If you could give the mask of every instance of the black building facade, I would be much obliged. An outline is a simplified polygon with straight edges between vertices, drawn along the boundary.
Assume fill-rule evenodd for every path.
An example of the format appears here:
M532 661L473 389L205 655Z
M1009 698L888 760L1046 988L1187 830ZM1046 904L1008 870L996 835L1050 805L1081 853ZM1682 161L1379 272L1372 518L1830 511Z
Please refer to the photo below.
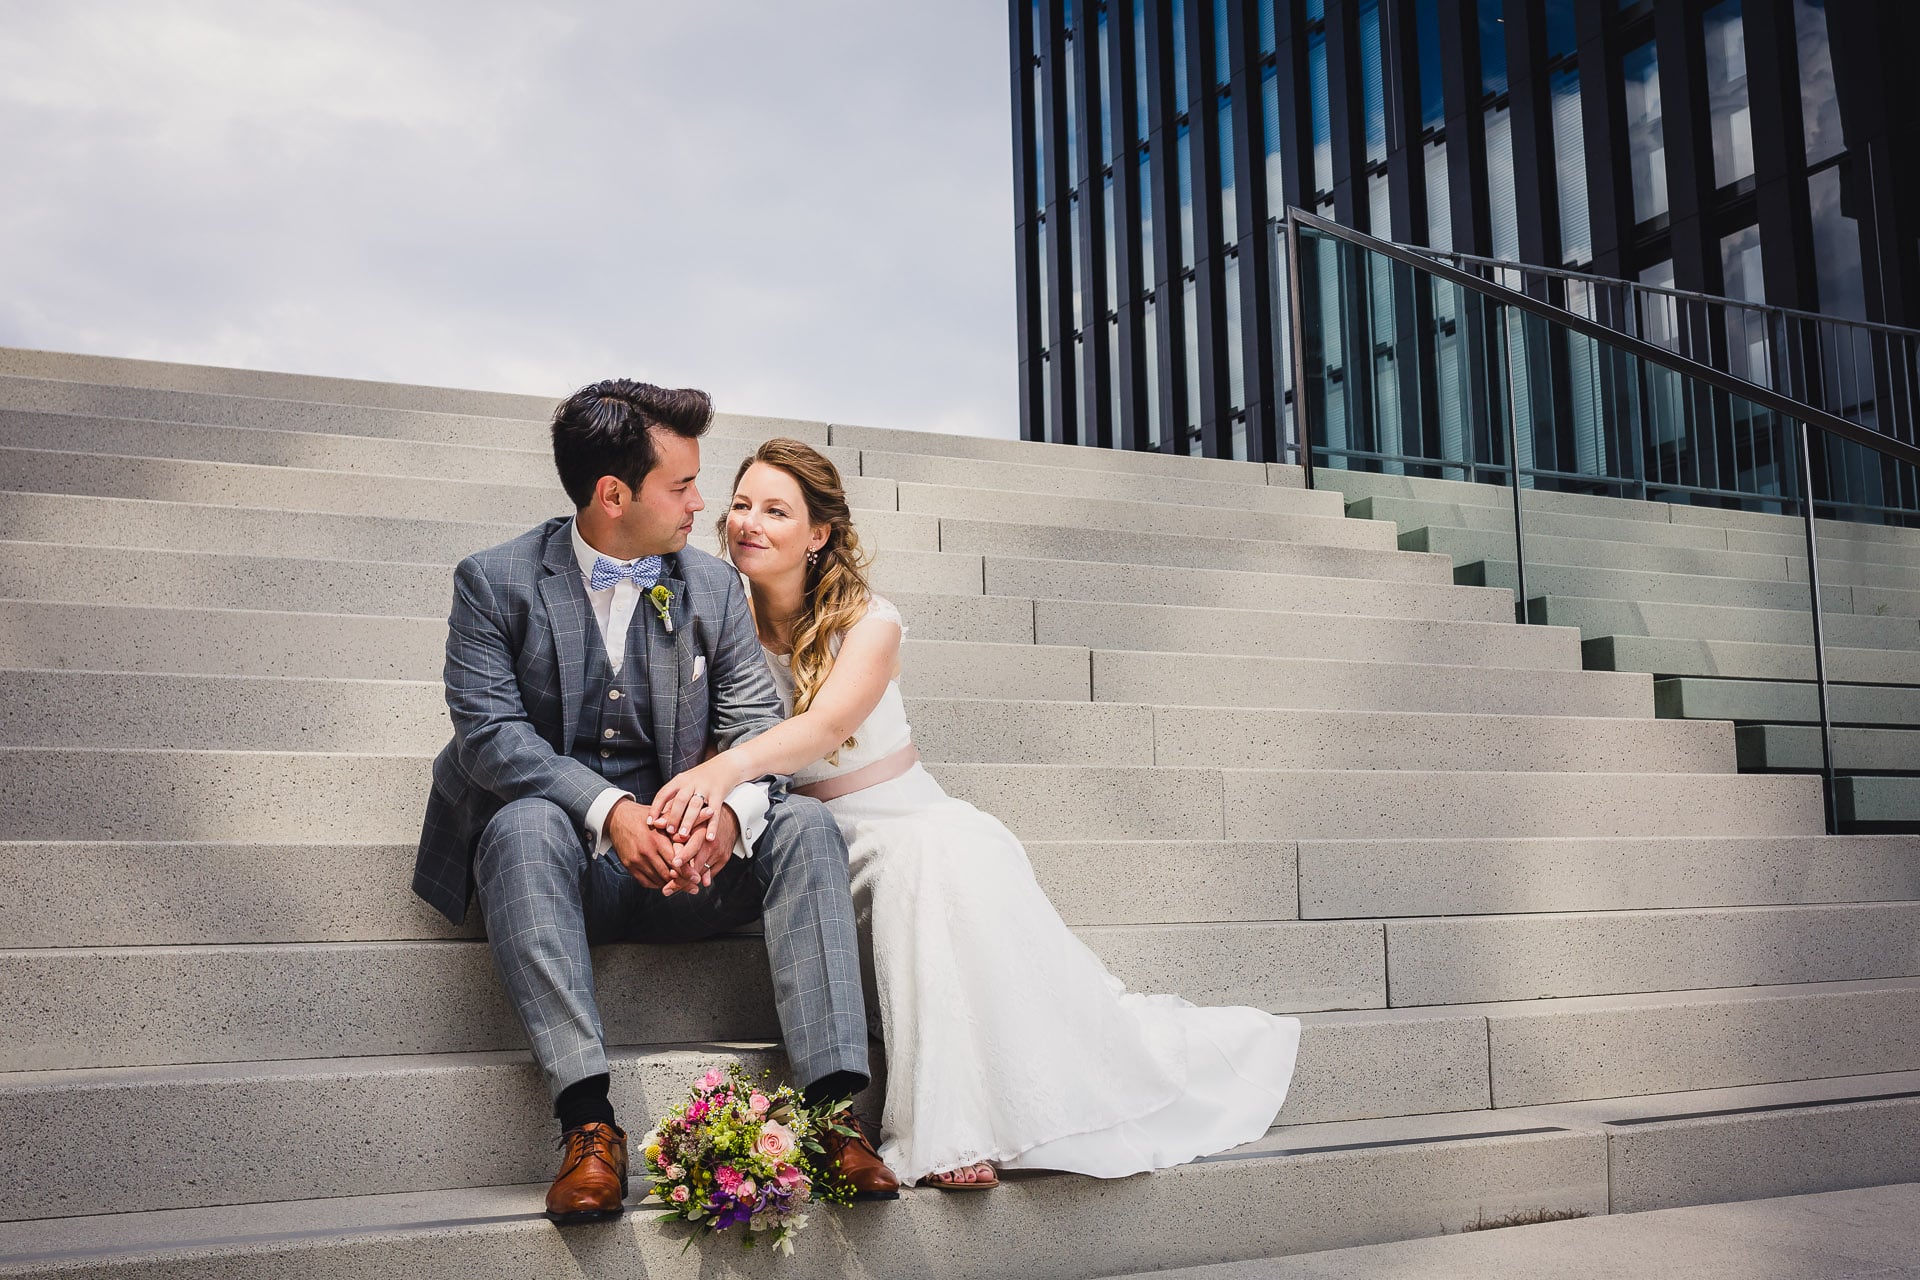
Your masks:
M1287 305L1287 282L1269 223L1292 204L1394 242L1583 272L1855 319L1920 328L1920 98L1907 63L1920 42L1920 5L1902 0L1010 0L1022 438L1283 461L1286 370L1277 367L1275 332Z

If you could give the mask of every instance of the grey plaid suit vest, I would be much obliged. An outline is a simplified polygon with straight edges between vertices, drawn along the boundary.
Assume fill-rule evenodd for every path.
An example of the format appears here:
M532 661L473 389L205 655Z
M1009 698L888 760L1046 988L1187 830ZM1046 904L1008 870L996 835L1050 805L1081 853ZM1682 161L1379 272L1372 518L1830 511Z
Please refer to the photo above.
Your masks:
M627 651L621 671L616 675L596 629L589 638L580 717L569 755L607 778L610 784L632 792L643 801L649 801L663 784L652 737L650 697L647 678L650 634L646 615L649 605L643 600L627 630Z

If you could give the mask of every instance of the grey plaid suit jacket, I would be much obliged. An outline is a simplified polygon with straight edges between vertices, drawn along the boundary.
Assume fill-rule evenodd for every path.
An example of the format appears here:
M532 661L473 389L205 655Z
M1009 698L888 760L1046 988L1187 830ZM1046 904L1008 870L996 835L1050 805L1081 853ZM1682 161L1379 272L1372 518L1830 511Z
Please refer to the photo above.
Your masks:
M591 803L608 786L606 778L568 755L579 716L589 643L601 643L571 541L568 518L554 518L507 543L466 557L456 569L444 677L454 735L433 763L432 784L417 855L412 889L456 924L463 921L472 892L472 861L479 837L494 813L513 800L534 796L552 801L583 827ZM668 559L662 581L672 592L673 633L667 636L651 603L642 600L631 625L653 627L648 676L653 737L663 780L701 761L710 740L722 750L766 730L784 718L784 709L762 655L737 571L706 553L689 548ZM700 680L694 680L696 656L706 659Z

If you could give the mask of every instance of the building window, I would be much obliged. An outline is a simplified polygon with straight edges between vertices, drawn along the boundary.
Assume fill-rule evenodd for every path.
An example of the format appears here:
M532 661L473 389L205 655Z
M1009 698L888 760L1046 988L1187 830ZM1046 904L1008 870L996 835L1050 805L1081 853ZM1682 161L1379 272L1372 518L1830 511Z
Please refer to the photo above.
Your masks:
M1367 162L1369 166L1384 165L1386 157L1386 128L1380 15L1378 0L1362 0L1359 16L1359 55L1361 64L1359 69Z
M1426 192L1427 235L1426 242L1429 247L1445 252L1453 251L1447 148L1445 141L1434 139L1427 142L1422 150Z
M1741 0L1725 0L1703 15L1706 81L1713 148L1715 185L1721 188L1754 175L1754 161L1745 56Z
M1862 265L1857 218L1847 213L1841 165L1833 165L1809 176L1808 184L1819 310L1828 315L1857 319L1866 319Z
M1520 255L1511 130L1510 107L1502 105L1485 113L1485 134L1492 257L1508 261L1517 261Z
M1794 9L1800 80L1806 161L1810 166L1828 159L1846 150L1829 44L1825 0L1795 0Z
M1313 149L1313 171L1316 198L1330 195L1333 184L1329 92L1326 53L1326 36L1323 29L1310 34L1308 42L1308 61Z
M1658 65L1652 40L1628 52L1623 63L1627 138L1631 164L1634 218L1638 224L1667 214L1668 198Z
M1561 261L1566 266L1579 266L1591 262L1592 254L1588 193L1581 108L1579 70L1569 67L1553 70L1549 76L1550 109L1554 150Z

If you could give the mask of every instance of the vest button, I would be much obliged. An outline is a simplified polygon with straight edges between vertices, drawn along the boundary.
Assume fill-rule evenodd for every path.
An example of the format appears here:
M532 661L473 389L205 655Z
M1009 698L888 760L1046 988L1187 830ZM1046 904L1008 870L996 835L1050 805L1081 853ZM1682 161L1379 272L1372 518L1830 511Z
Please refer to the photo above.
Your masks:
M606 739L611 739L616 736L616 732L613 728L604 729L603 736Z
M609 691L609 698L616 701L620 699L622 695L621 691L618 689L613 689Z
M602 748L599 752L599 756L604 759L610 758L612 753L610 749Z

